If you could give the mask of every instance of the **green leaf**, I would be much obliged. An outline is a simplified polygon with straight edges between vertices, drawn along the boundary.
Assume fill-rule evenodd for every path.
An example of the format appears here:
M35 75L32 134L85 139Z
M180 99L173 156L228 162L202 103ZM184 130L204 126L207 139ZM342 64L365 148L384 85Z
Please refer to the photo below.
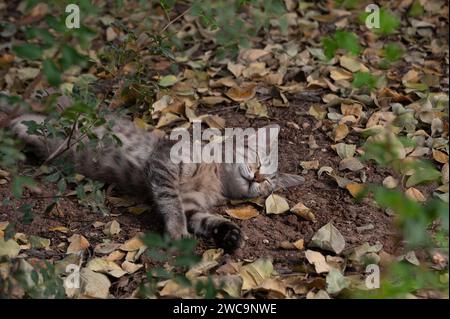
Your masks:
M65 70L69 68L70 66L75 65L79 65L86 62L87 58L79 53L78 52L78 51L71 47L67 45L63 45L61 48L61 57L59 61L60 64L62 69Z
M396 43L388 43L385 47L384 49L385 59L390 62L394 62L402 58L404 51L403 47Z
M358 38L354 33L340 30L337 30L335 34L335 39L340 48L346 49L349 52L355 55L357 55L360 53L361 49Z
M35 181L31 178L26 176L15 176L12 182L12 189L11 191L14 197L18 198L22 198L23 188L26 186L32 187L36 185Z
M374 31L383 35L388 35L394 32L400 25L401 24L399 19L393 14L390 11L383 9L380 10L380 28L378 29L374 29Z
M353 87L359 88L366 87L371 91L375 88L378 80L379 79L371 74L372 73L359 71L358 72L354 74L354 79L352 83Z
M40 59L43 53L43 49L39 46L35 44L23 44L21 45L16 45L12 47L13 52L16 54L20 57L25 59L34 60Z
M158 84L163 87L169 87L173 85L178 81L176 77L177 76L171 75L167 75L160 79Z
M424 9L419 0L415 0L411 6L408 12L408 15L412 17L417 17L421 16L424 12Z
M324 48L324 53L327 59L329 60L333 58L335 54L336 51L339 47L335 40L329 37L326 37L322 39L322 43Z
M53 86L58 86L61 82L61 76L60 72L55 64L52 60L48 59L46 59L43 63L43 71L46 77L49 84Z
M439 180L441 177L441 173L437 170L431 167L427 167L429 168L420 168L415 170L414 174L409 177L406 183L406 187L410 187L418 184Z

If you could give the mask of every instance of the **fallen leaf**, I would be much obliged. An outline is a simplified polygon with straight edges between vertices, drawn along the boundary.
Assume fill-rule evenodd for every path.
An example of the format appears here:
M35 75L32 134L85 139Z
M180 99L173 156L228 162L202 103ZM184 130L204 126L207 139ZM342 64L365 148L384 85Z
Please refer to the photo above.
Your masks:
M98 273L86 268L83 268L80 273L81 283L81 294L88 297L95 298L100 298L105 299L109 297L109 289L111 285L110 281L104 274Z
M249 100L255 96L256 92L256 83L249 82L245 82L240 85L241 86L236 86L229 89L226 93L226 95L236 102L244 102Z
M138 264L132 263L128 261L124 261L121 266L122 266L123 270L125 270L127 273L132 274L134 273L143 267L143 265L142 264Z
M176 82L177 84L178 80L176 76L172 75L168 75L163 77L159 80L158 84L163 87L168 87L173 86Z
M329 294L337 294L347 287L349 287L350 283L348 279L342 275L342 273L338 270L334 268L331 268L326 278L327 287L326 289Z
M266 258L259 258L254 262L243 266L239 269L239 273L243 280L242 290L248 290L254 288L258 286L266 279L270 277L273 271L273 267L271 259Z
M311 161L301 161L300 164L301 167L306 170L317 169L319 169L319 165L320 165L318 160L315 160Z
M323 273L329 272L331 267L328 265L326 261L324 256L319 252L311 250L308 250L304 253L306 258L310 264L314 265L315 269L315 270L318 274Z
M114 262L106 259L100 258L95 258L93 259L92 259L87 263L86 268L96 272L105 273L103 274L108 274L116 278L120 278L128 272L125 271L118 265Z
M328 223L319 229L313 236L309 245L311 247L316 247L333 252L337 254L341 253L345 246L345 239L336 227L332 223Z
M384 187L391 189L396 188L398 185L398 180L396 180L393 176L389 176L385 178L382 183Z
M353 183L348 183L345 187L350 193L354 198L356 198L358 197L364 192L365 188L364 184L355 183L351 182Z
M109 254L117 249L121 246L121 244L115 243L101 243L97 245L96 245L94 249L94 253L101 254Z
M104 226L103 232L105 235L110 236L116 235L121 231L120 224L115 220L113 220L109 222Z
M273 194L269 196L268 196L265 202L266 212L268 214L281 214L286 212L289 211L289 205L286 200L282 197L278 195L274 194Z
M242 220L246 220L250 219L259 215L259 212L253 207L249 205L238 208L230 209L225 210L225 211L229 216Z
M298 203L289 210L298 216L299 216L307 220L315 222L315 216L308 207L307 207L301 202Z
M120 250L127 251L132 251L139 250L143 245L144 247L144 243L139 239L140 235L138 235L128 240L118 248L122 249Z
M13 258L17 257L21 249L19 245L15 240L11 239L5 241L4 238L0 238L0 257L7 256L5 257Z
M261 103L257 100L255 99L251 99L245 103L246 109L246 115L250 117L263 117L267 118L268 116L267 106Z
M335 145L334 146L334 147L337 153L341 159L349 158L353 157L354 154L356 149L356 145L343 143L339 143Z
M339 164L339 170L345 170L356 171L360 170L364 168L364 166L357 158L353 157L349 157L341 160Z
M339 141L343 139L349 134L349 130L346 124L338 124L334 129L332 134L334 141Z
M448 162L448 155L443 152L442 152L438 150L433 149L432 152L433 158L438 162L443 164L447 164Z
M412 200L419 202L425 202L426 200L425 196L417 189L413 187L409 187L405 192L405 195Z
M49 249L50 245L51 244L50 239L45 238L33 235L30 235L29 237L29 241L30 243L32 248L37 249Z
M67 240L71 243L70 244L67 249L66 254L76 254L82 252L90 246L90 245L87 239L83 236L78 234L74 234Z

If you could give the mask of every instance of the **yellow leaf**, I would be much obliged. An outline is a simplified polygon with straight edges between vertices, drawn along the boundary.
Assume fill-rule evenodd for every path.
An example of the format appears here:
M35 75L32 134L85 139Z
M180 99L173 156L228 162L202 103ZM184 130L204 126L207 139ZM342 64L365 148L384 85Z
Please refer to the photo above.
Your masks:
M438 150L433 149L432 152L433 158L438 162L443 164L447 164L448 162L448 155L443 152L442 152Z
M242 220L247 220L251 218L255 217L259 215L259 212L253 207L249 205L238 208L231 209L227 209L225 212L232 217Z
M345 186L348 191L349 191L352 196L356 198L357 197L363 192L365 188L364 184L354 183L350 183Z
M349 134L349 130L346 124L340 124L336 126L333 132L333 135L334 141L339 141L343 139Z

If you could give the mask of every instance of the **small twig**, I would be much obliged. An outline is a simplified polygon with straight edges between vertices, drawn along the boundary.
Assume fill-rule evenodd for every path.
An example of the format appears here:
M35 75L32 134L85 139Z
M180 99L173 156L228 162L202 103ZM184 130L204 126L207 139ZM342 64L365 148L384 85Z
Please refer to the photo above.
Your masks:
M73 124L70 132L68 137L57 147L53 153L49 155L47 159L44 161L43 165L45 165L52 161L59 156L71 148L70 142L77 127L78 121L80 115L78 115ZM65 149L64 147L65 144Z
M187 9L175 18L173 20L169 21L167 25L160 31L160 34L164 33L164 31L166 31L168 27L181 18L190 11L192 7L190 7Z

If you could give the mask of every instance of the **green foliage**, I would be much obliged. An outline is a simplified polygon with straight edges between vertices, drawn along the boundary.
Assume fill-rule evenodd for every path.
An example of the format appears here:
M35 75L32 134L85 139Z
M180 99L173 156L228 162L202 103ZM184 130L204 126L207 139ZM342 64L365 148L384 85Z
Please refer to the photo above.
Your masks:
M354 74L354 78L352 84L354 87L359 88L366 88L370 91L374 90L377 85L377 81L380 79L368 72L365 72L359 71Z
M324 47L324 53L327 58L330 59L334 57L337 50L339 49L343 49L349 52L354 55L358 55L360 53L361 49L358 38L354 33L346 31L341 30L337 30L332 37L325 37L321 40Z
M188 269L200 262L201 258L195 254L195 248L197 244L197 240L190 238L183 238L176 240L172 240L166 235L162 236L155 233L149 233L142 239L148 248L147 254L155 261L165 266L163 267L154 267L147 272L147 276L148 282L141 286L140 290L142 295L149 296L154 296L157 291L157 286L158 282L169 279L173 280L181 286L194 288L197 295L206 298L215 298L218 288L209 276L205 282L200 280L196 281L190 279L184 274ZM174 269L169 270L165 268Z
M63 281L58 275L54 265L46 261L32 265L22 259L17 259L10 261L0 259L0 265L7 276L0 276L0 298L22 298L45 299L65 298L65 290L63 286Z
M419 17L423 15L424 11L424 9L419 0L415 0L412 4L408 11L408 16L413 17Z
M384 54L384 59L381 61L380 66L385 69L389 68L391 64L401 59L403 56L405 52L404 48L400 45L396 43L391 42L386 45L383 50Z

